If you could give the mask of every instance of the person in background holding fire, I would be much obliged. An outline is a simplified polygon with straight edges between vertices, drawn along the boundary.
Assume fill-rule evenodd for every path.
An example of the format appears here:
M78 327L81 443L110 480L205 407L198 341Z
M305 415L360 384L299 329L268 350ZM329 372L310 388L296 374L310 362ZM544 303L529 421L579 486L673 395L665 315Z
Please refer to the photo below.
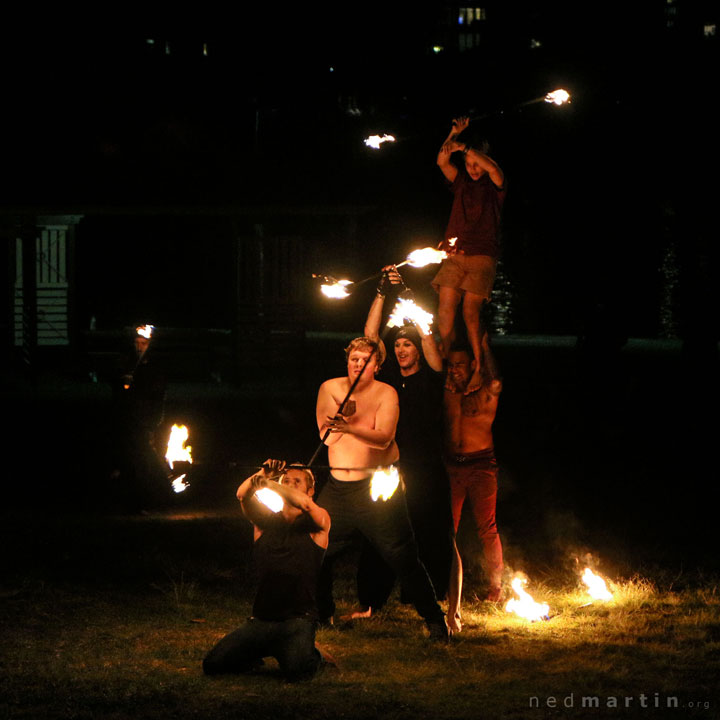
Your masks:
M455 317L458 306L462 301L462 314L475 365L464 392L469 394L481 388L481 350L487 329L483 320L483 312L491 297L499 251L499 232L502 209L506 195L504 174L498 164L487 155L489 145L484 141L462 141L467 135L469 117L453 119L451 132L438 153L437 164L448 182L453 196L453 202L444 240L439 246L449 255L442 264L432 283L438 294L437 323L445 358L455 338ZM463 165L458 167L451 158L456 151L463 154Z
M418 550L408 517L404 490L401 483L388 499L373 500L371 494L371 475L376 468L389 468L399 460L399 453L395 438L399 412L397 391L375 378L385 358L383 340L363 337L352 341L346 349L347 375L323 382L318 393L316 416L320 435L327 447L331 474L317 502L328 511L334 522L328 550L321 573L319 604L321 619L331 623L335 610L335 604L332 597L333 563L342 552L350 548L357 534L368 540L401 581L409 599L426 623L432 640L448 642L448 627L426 570L418 558ZM338 410L357 379L356 387L340 415Z
M495 602L500 601L502 589L503 557L501 542L496 523L496 509L498 465L495 457L492 430L502 385L486 334L483 339L481 375L482 383L479 390L469 395L465 392L470 379L475 371L472 354L468 348L452 347L448 356L447 382L444 397L446 428L446 451L445 458L450 484L451 502L454 526L457 532L465 499L470 503L483 549L484 563L490 586L486 599ZM462 567L457 573L459 580L459 596L462 586Z
M400 465L405 485L408 511L421 559L430 577L438 599L443 600L448 593L452 554L457 552L453 536L448 479L442 459L443 451L442 409L444 380L441 357L434 337L413 326L405 326L395 331L393 347L396 361L383 364L379 377L393 387L398 394L400 411L396 439L400 452ZM364 542L358 569L358 595L360 609L350 615L351 619L370 616L385 605L395 582L395 575L369 543ZM383 274L366 321L365 335L378 340L386 294L394 288L404 287L402 277L394 266L383 267ZM451 631L460 630L453 622L453 615L448 612L448 624ZM403 590L401 597L405 602L407 593Z
M249 477L239 486L237 493L244 515L253 523L254 533L253 557L258 585L251 616L243 626L224 636L209 652L203 660L203 671L208 675L248 672L262 665L265 657L276 657L283 675L290 680L311 679L326 660L315 645L318 616L316 597L319 570L327 547L331 522L328 513L314 502L314 475L309 469L285 465L283 461L267 460L260 471ZM277 514L260 501L256 495L261 488L270 488L282 498L282 508Z
M116 486L124 497L126 509L136 511L164 506L171 501L172 493L165 466L157 452L157 434L164 417L164 408L166 392L166 380L150 353L154 328L148 324L136 328L133 340L135 351L122 357L113 385L114 405L114 419L113 436L116 446L114 467L111 474L111 481L121 481Z

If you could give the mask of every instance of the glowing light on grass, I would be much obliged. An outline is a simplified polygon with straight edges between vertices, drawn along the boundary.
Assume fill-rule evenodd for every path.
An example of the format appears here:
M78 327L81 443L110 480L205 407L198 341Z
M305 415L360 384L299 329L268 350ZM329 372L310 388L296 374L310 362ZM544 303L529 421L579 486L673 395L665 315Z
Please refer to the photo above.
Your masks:
M370 136L364 140L365 145L371 148L375 149L379 149L382 144L389 142L394 142L397 140L394 136L387 134L383 134L382 136L378 135L374 135Z
M180 425L174 424L171 429L171 433L168 442L165 458L171 470L174 468L174 463L179 462L183 462L192 463L191 446L186 446L185 444L189 436L188 428L184 425ZM185 481L186 473L172 480L172 487L175 493L179 493L185 491L190 484Z
M546 603L539 603L534 600L524 588L527 583L527 578L520 576L516 576L512 581L511 586L517 597L509 600L505 606L505 611L516 615L530 621L537 621L543 619L547 619L549 614L549 605Z
M411 299L400 297L397 301L395 306L389 317L387 324L388 327L403 327L407 319L419 326L425 335L429 335L431 331L431 327L433 320L433 315L422 308Z
M557 89L557 90L550 92L545 96L544 100L548 103L552 103L558 106L571 102L570 101L571 96L566 90L562 89Z
M445 251L435 249L431 247L426 247L411 252L403 262L399 263L396 267L401 267L408 264L416 268L423 267L430 264L437 264L443 261L448 256Z
M283 500L281 496L269 487L264 487L256 491L255 496L258 500L272 511L276 513L281 511L283 507Z
M588 592L593 600L610 600L613 596L607 587L606 582L601 576L597 575L589 568L585 568L584 572L581 578L582 580L588 588Z
M392 497L398 486L400 481L398 470L392 465L387 468L378 468L373 474L371 482L371 497L375 502L379 499L385 501Z

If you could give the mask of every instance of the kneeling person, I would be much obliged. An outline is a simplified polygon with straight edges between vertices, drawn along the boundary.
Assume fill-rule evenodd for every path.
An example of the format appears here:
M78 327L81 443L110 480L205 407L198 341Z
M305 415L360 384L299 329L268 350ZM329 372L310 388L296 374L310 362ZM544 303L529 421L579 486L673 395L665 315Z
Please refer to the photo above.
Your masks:
M319 572L328 542L330 518L327 512L313 502L314 478L311 470L290 466L285 470L285 462L268 460L261 471L249 477L238 487L237 494L244 514L254 525L253 558L257 575L258 587L253 606L253 614L244 625L222 638L203 660L203 671L209 675L249 671L260 665L264 657L275 657L287 679L311 679L324 660L314 644L318 621L316 590ZM283 498L283 509L275 514L256 498L256 491L268 486ZM271 477L282 472L280 483L274 482Z

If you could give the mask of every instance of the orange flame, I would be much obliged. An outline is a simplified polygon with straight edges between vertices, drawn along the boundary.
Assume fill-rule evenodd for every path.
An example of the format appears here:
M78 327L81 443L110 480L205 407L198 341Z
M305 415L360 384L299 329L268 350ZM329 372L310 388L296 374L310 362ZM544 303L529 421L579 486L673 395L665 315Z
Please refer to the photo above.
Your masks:
M558 89L549 93L545 96L544 100L549 103L553 103L558 106L570 102L571 96L566 90L562 89Z
M381 498L384 501L388 500L395 492L399 484L400 480L398 470L392 465L387 468L378 468L373 474L371 482L371 496L374 502Z
M586 567L582 576L582 580L588 588L588 592L593 600L608 600L612 599L613 595L608 589L605 580L600 576L595 574L591 569Z
M269 487L264 487L255 492L255 497L273 512L277 513L281 511L283 507L283 500L281 496Z
M396 138L394 136L387 134L383 134L382 136L378 135L374 135L370 136L364 140L365 145L374 149L379 149L382 144L388 142L395 142Z
M184 425L180 425L174 424L171 429L171 433L168 442L165 458L170 468L173 469L174 463L183 461L184 462L192 463L191 446L186 446L185 444L189 436L188 428ZM177 493L183 492L189 485L185 480L186 475L182 475L172 481L173 490Z
M345 288L353 282L349 280L340 280L330 284L321 284L321 291L327 298L338 299L347 297L350 293Z
M433 320L433 316L418 305L412 300L407 298L398 298L395 306L387 322L388 327L400 327L404 325L406 319L418 325L425 335L429 335L431 331L431 327Z
M136 328L136 335L149 339L152 337L155 328L151 325L143 325L145 326L140 326Z
M516 576L512 581L511 586L513 590L518 597L510 599L507 603L505 607L506 612L511 612L516 614L521 617L530 621L536 621L542 619L546 619L549 614L549 605L545 603L538 603L525 591L524 586L528 583L527 578L520 576Z
M417 268L425 266L429 264L437 264L443 261L447 256L447 252L430 247L425 247L411 252L407 257L405 261L397 265L397 267L407 264Z

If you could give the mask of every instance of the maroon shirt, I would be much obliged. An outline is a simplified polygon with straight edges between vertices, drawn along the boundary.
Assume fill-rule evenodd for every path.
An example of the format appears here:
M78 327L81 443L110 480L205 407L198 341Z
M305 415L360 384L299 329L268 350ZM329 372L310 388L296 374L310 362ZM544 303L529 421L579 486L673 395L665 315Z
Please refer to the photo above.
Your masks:
M471 179L464 168L459 168L457 175L450 188L454 196L450 217L446 232L446 239L457 237L455 248L467 255L486 255L497 258L499 254L499 231L501 212L506 194L505 188L499 189L495 186L487 173L475 182Z

